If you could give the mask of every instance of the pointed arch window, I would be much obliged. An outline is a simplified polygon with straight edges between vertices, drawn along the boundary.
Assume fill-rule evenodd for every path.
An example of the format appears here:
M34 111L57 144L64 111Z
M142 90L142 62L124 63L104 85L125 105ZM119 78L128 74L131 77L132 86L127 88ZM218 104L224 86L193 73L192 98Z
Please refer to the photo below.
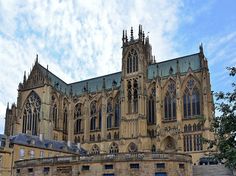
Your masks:
M168 86L168 88L165 96L164 103L164 120L168 121L172 120L176 120L176 87L174 82L172 81L171 81Z
M154 86L151 90L151 91L148 101L148 124L150 124L151 125L156 123L156 108L155 104L156 100L155 102L156 98L156 90Z
M54 104L53 107L53 111L52 109L53 113L52 111L53 115L52 113L53 118L54 128L57 128L58 127L58 123L57 120L58 122L57 115L57 104Z
M112 98L109 98L107 102L107 129L109 129L113 127L113 108L112 103L113 105L112 100Z
M98 146L96 144L92 146L90 153L96 155L100 154L100 150Z
M113 128L112 127L112 114L109 114L107 118L107 129Z
M40 115L41 101L39 97L35 92L31 92L31 93L27 99L24 108L23 123L22 128L22 132L25 133L29 130L32 135L37 135L38 131L38 126Z
M119 153L119 148L117 143L113 142L110 147L109 153L114 154Z
M80 103L78 103L75 107L74 117L75 121L75 125L74 132L76 134L83 132L82 121L82 104Z
M152 153L156 152L156 146L154 145L153 144L151 149Z
M128 91L127 89L128 93L128 113L132 113L132 88L131 81L128 81Z
M52 108L51 106L52 110L52 118L53 126L56 130L58 127L58 111L56 99L54 95L52 97Z
M99 109L99 115L98 113L99 119L99 123L98 128L101 129L102 125L102 108Z
M114 123L114 127L119 127L120 121L120 113L121 115L120 111L121 113L120 108L120 102L119 98L116 99L115 108L115 117L114 121L115 119Z
M188 79L187 85L185 89L183 98L184 110L184 118L191 118L197 115L200 115L200 96L199 91L196 85L196 81L193 80L195 79L190 79L189 81Z
M136 51L137 50L132 49L131 50L128 55L127 60L127 73L137 72L138 70L138 55Z
M67 134L68 132L68 126L67 128L68 122L68 115L67 108L64 109L63 118L63 133Z
M133 112L136 113L138 112L138 84L137 80L134 80L133 87Z
M90 119L91 117L90 122L90 129L91 131L96 129L96 111L97 113L96 108L96 103L94 100L90 105L90 117L91 115Z

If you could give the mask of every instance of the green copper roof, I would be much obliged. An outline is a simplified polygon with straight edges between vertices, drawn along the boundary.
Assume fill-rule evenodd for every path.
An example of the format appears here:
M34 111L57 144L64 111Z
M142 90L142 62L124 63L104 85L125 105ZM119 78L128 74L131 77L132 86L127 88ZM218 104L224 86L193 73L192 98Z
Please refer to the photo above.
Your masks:
M64 92L68 95L72 94L73 95L78 95L78 96L85 92L91 92L89 93L97 92L101 91L105 89L106 90L112 89L112 87L117 88L121 87L120 86L121 78L121 72L119 72L107 75L94 78L77 82L68 84L46 69L42 66L40 64L40 67L44 75L47 75L53 87L60 91ZM148 68L147 72L148 76L148 79L152 79L156 77L157 76L163 77L167 77L171 74L173 75L177 73L178 69L180 74L186 73L191 67L192 71L196 71L200 69L201 68L199 54L197 53L195 54L186 56L153 64L149 65Z
M163 77L167 77L171 74L173 74L173 75L177 73L177 69L180 73L186 73L190 67L193 71L199 70L200 68L200 60L198 52L197 54L190 55L165 61L158 63L153 64L148 66L148 79L152 79L156 77L157 76Z
M73 94L79 95L86 91L91 92L96 92L100 91L104 89L110 89L114 86L116 88L120 86L121 76L121 72L116 72L118 73L115 73L91 79L78 82L67 85L70 86L70 90L72 90Z

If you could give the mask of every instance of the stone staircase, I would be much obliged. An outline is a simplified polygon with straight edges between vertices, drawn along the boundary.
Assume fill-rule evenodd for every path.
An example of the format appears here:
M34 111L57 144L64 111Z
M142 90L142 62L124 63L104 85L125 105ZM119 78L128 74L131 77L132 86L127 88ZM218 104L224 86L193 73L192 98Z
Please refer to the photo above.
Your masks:
M227 168L223 165L219 164L220 165L194 165L193 168L193 176L233 176L233 172L229 169Z

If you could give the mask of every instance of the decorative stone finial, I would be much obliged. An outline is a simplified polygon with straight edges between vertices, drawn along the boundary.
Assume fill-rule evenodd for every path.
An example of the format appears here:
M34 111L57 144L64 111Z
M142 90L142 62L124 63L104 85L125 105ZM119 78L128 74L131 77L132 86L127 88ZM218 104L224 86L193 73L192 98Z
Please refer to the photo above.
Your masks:
M131 42L134 38L133 37L133 27L131 27Z
M38 63L38 54L36 54L36 63Z
M203 44L201 42L199 47L200 53L203 53Z
M142 35L143 39L142 38L144 44L145 39L145 34L143 30L143 37Z
M125 31L123 29L123 34L122 39L123 45L125 42Z
M142 40L142 25L139 25L139 31L138 35L140 40Z
M106 78L103 78L103 82L102 87L104 90L106 88L105 79Z
M26 81L26 71L24 71L23 83L27 82Z

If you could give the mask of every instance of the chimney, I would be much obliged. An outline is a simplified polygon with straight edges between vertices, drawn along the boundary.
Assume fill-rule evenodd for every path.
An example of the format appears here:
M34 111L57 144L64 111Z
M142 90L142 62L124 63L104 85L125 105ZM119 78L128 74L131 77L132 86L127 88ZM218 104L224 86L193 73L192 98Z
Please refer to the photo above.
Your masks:
M71 147L71 141L67 141L67 146L70 147Z
M40 133L39 138L41 142L44 140L44 137L42 133Z
M79 143L77 143L77 148L80 149L81 148L81 144Z

